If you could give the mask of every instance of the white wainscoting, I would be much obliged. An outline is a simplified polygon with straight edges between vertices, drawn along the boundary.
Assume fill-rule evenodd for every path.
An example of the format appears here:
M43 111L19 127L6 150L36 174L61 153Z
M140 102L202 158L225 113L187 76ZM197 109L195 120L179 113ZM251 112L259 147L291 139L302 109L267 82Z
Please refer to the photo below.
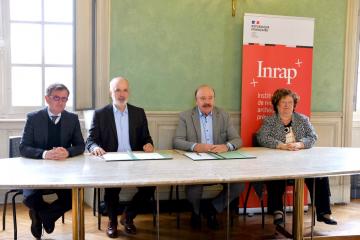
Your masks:
M147 116L149 125L149 129L154 141L154 144L157 149L172 149L172 138L175 132L176 127L178 123L178 112L162 112L147 112ZM342 132L341 125L343 119L341 113L333 112L322 113L313 113L311 120L319 136L319 139L316 146L341 146ZM0 119L0 158L8 157L8 137L10 136L21 135L25 120L23 119ZM350 201L350 177L333 177L330 179L331 185L332 197L331 199L332 203L345 203ZM360 146L360 122L354 125L354 135L358 141L354 141L355 145L353 146ZM239 129L240 119L240 112L231 112L231 118L236 129ZM169 196L169 187L162 187L159 192L161 199L167 199ZM204 197L212 196L222 187L215 186L210 188L205 192ZM92 206L92 199L93 193L92 189L87 189L85 198L87 203ZM122 193L124 199L130 198L135 191L130 189L124 190ZM82 119L81 124L83 130L84 136L87 136L84 122ZM183 198L184 194L183 187L180 187L180 197ZM0 201L3 201L3 189L0 193ZM326 159L324 159L324 164L326 164Z
M343 119L341 113L331 113L323 112L321 113L313 113L311 121L314 126L319 137L316 146L330 146L337 147L342 146L342 123ZM351 187L350 183L350 176L340 176L336 177L330 177L331 199L331 203L350 203L350 191ZM324 164L326 164L326 159L324 159Z
M354 121L353 123L352 130L353 128L352 135L352 146L355 147L360 147L360 120L358 121Z

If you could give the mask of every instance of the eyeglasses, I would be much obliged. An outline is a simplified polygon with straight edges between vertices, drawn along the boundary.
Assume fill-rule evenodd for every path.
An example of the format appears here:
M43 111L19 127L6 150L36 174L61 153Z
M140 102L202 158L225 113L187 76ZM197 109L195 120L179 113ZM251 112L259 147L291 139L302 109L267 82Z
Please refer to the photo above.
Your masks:
M61 101L62 102L67 102L68 101L68 97L61 97L54 95L56 96L52 96L52 95L48 97L52 98L52 99L57 102Z

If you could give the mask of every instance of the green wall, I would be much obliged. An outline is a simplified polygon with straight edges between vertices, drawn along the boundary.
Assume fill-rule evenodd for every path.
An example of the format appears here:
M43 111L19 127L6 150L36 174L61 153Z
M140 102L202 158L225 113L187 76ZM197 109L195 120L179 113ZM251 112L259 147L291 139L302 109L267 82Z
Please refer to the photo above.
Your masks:
M118 75L126 76L130 80L131 88L131 102L148 110L184 110L194 105L193 93L196 87L201 84L206 83L212 85L216 91L216 104L228 110L235 111L240 111L241 86L241 73L243 17L245 13L253 13L310 17L315 18L314 56L313 69L312 111L342 111L345 30L346 26L346 0L237 0L237 17L231 17L231 0L111 0L111 39L110 72L111 77Z

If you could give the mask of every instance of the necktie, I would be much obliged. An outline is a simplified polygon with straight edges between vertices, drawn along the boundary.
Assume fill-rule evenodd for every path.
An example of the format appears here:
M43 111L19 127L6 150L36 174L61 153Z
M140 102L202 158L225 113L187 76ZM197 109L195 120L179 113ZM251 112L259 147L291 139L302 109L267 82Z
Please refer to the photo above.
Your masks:
M51 116L51 119L54 124L57 124L55 123L58 117L59 116Z

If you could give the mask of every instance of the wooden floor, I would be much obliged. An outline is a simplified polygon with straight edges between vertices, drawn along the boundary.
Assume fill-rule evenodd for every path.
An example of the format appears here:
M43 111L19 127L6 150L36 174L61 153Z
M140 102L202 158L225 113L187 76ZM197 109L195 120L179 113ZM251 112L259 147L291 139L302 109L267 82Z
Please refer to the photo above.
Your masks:
M184 239L189 240L212 239L225 239L226 224L221 224L220 230L216 231L210 231L206 226L206 221L203 221L203 229L195 231L189 227L189 223L190 213L182 213L181 218L180 229L176 228L176 214L161 213L160 216L160 239L171 240ZM350 204L342 206L333 206L333 216L337 219L339 224L336 226L329 226L322 223L316 223L315 230L315 235L321 236L342 235L360 235L360 201L352 201ZM266 222L265 229L261 229L261 215L256 215L252 217L247 217L245 222L242 216L236 216L234 226L230 229L231 239L243 239L247 240L258 239L281 239L283 236L275 232L271 216L266 216ZM138 229L138 234L134 236L127 236L122 231L122 226L119 227L121 233L119 239L130 239L134 240L143 239L156 239L156 228L153 227L151 213L144 215L140 215L135 219L135 223ZM85 207L85 224L86 240L98 240L107 239L105 232L107 221L107 217L102 217L102 231L97 230L97 217L93 217L91 208ZM28 216L28 209L19 203L17 207L18 229L18 239L28 240L33 239L30 230L30 220ZM49 235L44 233L43 238L48 240L57 239L65 240L72 239L71 212L65 214L65 225L58 219L54 233ZM0 240L13 239L12 213L9 206L7 213L6 222L6 231L0 231ZM305 230L308 235L310 231L310 212L305 214ZM291 214L287 215L287 228L291 229ZM219 219L225 221L225 216L220 216ZM360 239L354 237L353 239Z

